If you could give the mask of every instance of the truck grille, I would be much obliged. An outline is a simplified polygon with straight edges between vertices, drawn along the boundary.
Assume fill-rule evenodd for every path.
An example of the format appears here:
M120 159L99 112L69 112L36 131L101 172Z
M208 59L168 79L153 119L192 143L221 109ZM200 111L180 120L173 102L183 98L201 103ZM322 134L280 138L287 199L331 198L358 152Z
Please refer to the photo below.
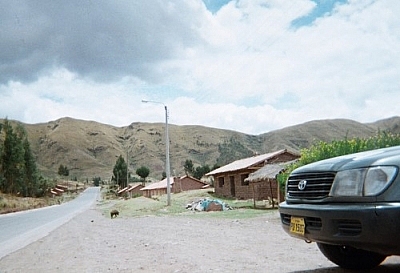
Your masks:
M339 220L337 224L338 226L338 231L340 235L347 236L353 236L360 235L362 230L362 226L359 220Z
M334 179L336 174L332 172L323 173L312 173L296 174L292 174L289 178L287 182L287 194L288 198L303 199L320 199L328 196ZM305 189L300 189L299 184L302 181L306 181Z

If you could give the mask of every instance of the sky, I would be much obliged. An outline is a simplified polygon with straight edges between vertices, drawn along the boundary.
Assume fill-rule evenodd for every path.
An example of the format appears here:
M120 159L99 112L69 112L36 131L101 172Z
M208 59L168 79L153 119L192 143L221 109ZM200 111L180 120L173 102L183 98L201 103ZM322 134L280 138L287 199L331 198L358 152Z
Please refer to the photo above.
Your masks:
M178 125L197 125L230 130L256 135L314 120L345 118L367 123L399 115L400 73L400 1L396 0L129 0L47 0L35 1L0 1L0 117L32 124L49 122L64 117L95 121L119 127L127 126L135 122L165 122L165 105L168 111L168 123ZM144 99L155 103L142 103Z

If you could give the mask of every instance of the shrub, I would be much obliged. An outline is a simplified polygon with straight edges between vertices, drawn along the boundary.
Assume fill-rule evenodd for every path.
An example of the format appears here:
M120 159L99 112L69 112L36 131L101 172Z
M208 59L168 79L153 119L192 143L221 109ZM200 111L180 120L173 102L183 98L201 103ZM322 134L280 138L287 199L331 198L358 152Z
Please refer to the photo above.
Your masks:
M348 154L377 149L382 148L400 145L400 135L383 132L378 132L376 136L367 138L359 138L339 140L335 140L329 143L321 141L311 146L310 148L301 150L301 156L298 161L288 166L284 173L278 175L277 180L282 190L284 191L286 181L292 171L301 166L325 159Z

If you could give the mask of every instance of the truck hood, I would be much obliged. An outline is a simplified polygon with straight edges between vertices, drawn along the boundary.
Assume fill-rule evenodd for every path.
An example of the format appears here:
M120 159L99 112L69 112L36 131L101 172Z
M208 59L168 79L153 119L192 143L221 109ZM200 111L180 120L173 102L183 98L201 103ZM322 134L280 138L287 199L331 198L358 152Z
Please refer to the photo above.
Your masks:
M400 145L392 147L374 150L352 154L336 157L316 162L300 167L293 171L293 173L318 172L330 172L328 171L336 172L342 170L372 166L381 165L391 165L400 166Z

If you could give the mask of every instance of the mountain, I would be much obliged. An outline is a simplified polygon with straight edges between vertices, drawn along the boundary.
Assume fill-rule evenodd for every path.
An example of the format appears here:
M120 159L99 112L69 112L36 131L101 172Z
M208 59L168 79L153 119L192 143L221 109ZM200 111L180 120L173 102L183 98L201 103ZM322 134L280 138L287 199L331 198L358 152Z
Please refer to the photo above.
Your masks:
M95 177L100 177L105 180L111 179L113 168L117 159L121 155L126 159L128 154L129 171L134 175L138 167L145 166L150 169L150 177L160 180L165 164L165 123L133 123L125 127L117 127L92 121L87 121L69 118L62 118L48 123L32 124L22 124L27 131L32 151L36 157L38 167L46 177L56 177L58 169L61 164L69 168L71 177L76 177L80 180L91 179ZM400 134L400 117L394 117L366 124L344 119L320 120L312 121L259 135L251 135L233 131L194 125L186 126L169 125L170 151L171 174L182 175L184 162L188 159L192 160L195 167L206 164L211 167L216 164L220 166L241 158L274 151L285 148L295 152L308 147L317 141L330 141L356 137L363 138L373 136L380 130Z

